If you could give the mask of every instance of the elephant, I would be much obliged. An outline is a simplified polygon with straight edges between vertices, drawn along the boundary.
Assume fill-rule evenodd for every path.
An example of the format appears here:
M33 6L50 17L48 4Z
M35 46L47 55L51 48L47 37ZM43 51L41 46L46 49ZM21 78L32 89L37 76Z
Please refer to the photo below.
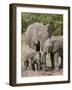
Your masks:
M37 52L33 49L29 47L24 47L26 48L22 48L21 52L22 50L21 54L22 52L22 59L21 57L22 61L22 68L23 66L26 71L28 69L33 70L40 70L40 58L41 60L40 52Z
M32 67L32 58L36 55L36 51L33 49L29 47L22 47L21 54L22 54L21 57L22 55L21 59L22 67L24 67L24 69L30 69L31 71Z
M42 58L42 62L45 62L44 59L45 61L44 56L47 55L47 53L50 53L50 57L52 66L52 70L58 70L63 68L63 36L52 36L52 37L47 39L45 42L43 50ZM58 65L58 59L60 55L61 59L60 65Z
M30 47L31 48L35 50L40 51L41 50L42 52L45 40L49 37L51 37L51 34L52 30L50 24L44 25L41 23L36 22L28 26L26 30L25 35L27 42ZM40 47L38 50L38 46L40 45Z
M41 55L43 50L44 44L45 42L48 37L51 38L52 33L52 29L50 24L44 25L41 23L36 22L32 24L27 27L25 34L26 40L30 48L31 48L41 53ZM41 60L41 62L42 62L42 61Z
M40 52L36 52L36 55L34 56L32 64L33 68L34 71L38 71L36 70L40 71L40 67L41 61L40 63L41 59L41 53Z

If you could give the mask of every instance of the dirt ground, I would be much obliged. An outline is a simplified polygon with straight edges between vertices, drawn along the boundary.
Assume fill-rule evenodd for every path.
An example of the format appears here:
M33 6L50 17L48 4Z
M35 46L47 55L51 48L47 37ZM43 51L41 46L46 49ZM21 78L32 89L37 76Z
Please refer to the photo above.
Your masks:
M27 70L23 70L21 76L23 77L27 77L40 76L50 76L59 75L63 75L63 70L62 69L58 71L49 70L47 71L39 71Z

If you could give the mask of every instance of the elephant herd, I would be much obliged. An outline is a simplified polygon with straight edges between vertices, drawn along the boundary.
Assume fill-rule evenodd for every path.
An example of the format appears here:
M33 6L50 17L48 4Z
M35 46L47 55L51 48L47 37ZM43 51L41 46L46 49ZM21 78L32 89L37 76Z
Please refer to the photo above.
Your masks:
M29 46L27 49L28 50L22 50L25 52L22 54L26 54L26 57L24 61L23 60L24 68L25 70L30 69L35 71L38 70L38 71L43 70L45 71L46 69L47 63L45 62L49 60L46 60L46 56L49 52L51 63L51 69L54 70L58 70L63 68L63 36L52 36L52 29L50 25L51 24L44 25L41 23L35 22L37 23L34 23L28 26L26 31L25 34L26 39L27 43ZM58 62L59 59L57 58L61 57L61 61L60 64L58 64L59 60Z

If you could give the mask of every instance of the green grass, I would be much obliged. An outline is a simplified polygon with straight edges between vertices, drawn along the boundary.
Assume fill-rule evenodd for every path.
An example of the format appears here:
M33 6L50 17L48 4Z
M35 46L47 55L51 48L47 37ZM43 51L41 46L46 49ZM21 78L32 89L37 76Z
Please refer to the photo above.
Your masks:
M47 66L51 66L50 54L49 52L46 56L46 62ZM61 59L59 56L58 63L60 66Z

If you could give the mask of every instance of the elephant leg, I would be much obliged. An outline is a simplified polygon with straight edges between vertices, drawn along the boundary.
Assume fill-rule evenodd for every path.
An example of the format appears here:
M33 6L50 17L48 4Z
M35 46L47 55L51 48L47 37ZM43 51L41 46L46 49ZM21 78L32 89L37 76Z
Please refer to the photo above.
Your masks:
M32 62L30 58L29 60L29 68L31 71L32 67Z
M63 57L61 57L61 62L59 68L60 69L64 68L63 67Z
M39 72L40 68L40 64L39 61L36 61L36 68Z
M53 70L55 68L54 57L54 53L52 52L50 52L50 56L52 68Z
M56 52L54 54L54 58L55 70L57 71L59 68L58 62L59 54L60 53Z
M33 63L33 70L36 71L38 70L38 64L35 60Z
M32 65L32 70L35 71L35 62L33 60Z
M40 59L39 66L40 70L42 70L42 64Z
M42 70L45 71L46 71L46 55L43 56L42 65Z
M39 53L39 55L38 66L39 70L41 70L41 53Z
M36 63L34 64L35 70L36 72L38 69L38 64Z
M27 67L27 61L25 61L24 64L24 68L26 71Z
M40 69L40 62L38 60L38 67L37 65L38 68L38 72Z

